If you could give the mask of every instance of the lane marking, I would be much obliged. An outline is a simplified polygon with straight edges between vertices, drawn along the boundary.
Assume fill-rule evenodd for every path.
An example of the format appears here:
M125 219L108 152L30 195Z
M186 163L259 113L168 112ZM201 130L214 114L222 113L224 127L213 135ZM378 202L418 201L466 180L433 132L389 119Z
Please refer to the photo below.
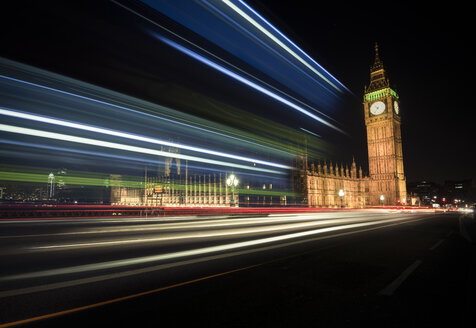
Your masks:
M428 249L432 251L434 250L445 241L445 239L441 239L431 247Z
M29 323L45 319L53 318L59 316L94 308L118 302L147 295L182 286L187 285L201 281L214 278L257 267L263 265L263 263L253 265L232 270L199 278L166 286L142 292L125 296L92 304L88 305L57 312L39 316L29 318L7 323L0 324L0 328L9 327L17 325Z
M392 296L394 293L403 282L417 269L422 262L421 260L416 260L415 262L402 272L403 273L399 276L393 281L383 289L379 292L379 294L387 296Z

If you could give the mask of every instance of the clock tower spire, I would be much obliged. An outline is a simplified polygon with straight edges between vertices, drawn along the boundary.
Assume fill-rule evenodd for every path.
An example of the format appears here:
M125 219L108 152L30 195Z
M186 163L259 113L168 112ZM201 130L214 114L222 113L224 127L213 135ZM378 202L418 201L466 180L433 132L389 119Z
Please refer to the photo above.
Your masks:
M389 88L390 84L385 72L384 68L383 63L380 59L378 49L378 45L379 44L375 43L375 59L373 64L370 69L370 86L365 88L365 93L369 93L375 91L385 88Z
M370 188L370 199L371 205L377 205L381 204L380 196L384 195L384 204L387 205L401 204L405 202L406 196L406 182L404 174L401 132L401 121L399 105L399 95L390 87L390 83L379 55L379 49L377 43L375 45L375 59L373 64L370 69L370 85L364 89L364 97L363 101L366 127L369 162Z

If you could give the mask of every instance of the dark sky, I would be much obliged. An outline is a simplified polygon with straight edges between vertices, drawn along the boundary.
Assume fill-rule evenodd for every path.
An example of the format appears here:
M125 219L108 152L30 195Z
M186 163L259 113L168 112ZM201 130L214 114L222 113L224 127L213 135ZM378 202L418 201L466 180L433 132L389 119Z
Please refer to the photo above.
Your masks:
M445 180L476 179L475 171L476 163L473 154L474 103L471 96L471 65L469 8L453 2L451 7L439 6L432 2L415 5L401 2L344 2L330 1L311 6L309 1L248 0L248 3L276 26L353 92L338 119L351 132L352 138L341 145L365 167L367 163L362 101L364 85L369 83L369 70L374 58L374 43L378 41L381 57L391 83L400 95L405 172L409 181L424 179L441 183ZM164 81L175 77L153 70L158 68L150 65L164 49L150 43L150 38L142 33L140 24L109 1L61 2L28 2L15 1L9 10L1 10L2 45L0 56L12 59L129 93L138 92L147 98L147 80L161 75ZM167 67L172 71L194 64L183 58ZM189 83L195 83L192 76Z
M400 95L402 116L402 131L405 171L408 181L423 179L442 183L446 179L476 179L476 160L474 154L474 104L469 98L472 93L472 52L469 48L472 39L470 25L469 9L463 3L382 1L374 2L348 1L321 1L313 8L305 1L250 0L249 3L289 36L308 53L356 94L355 108L348 108L349 113L354 110L362 111L363 86L369 83L369 69L374 59L374 43L378 42L380 55L391 83ZM364 131L364 124L355 122L353 129ZM352 122L347 122L351 128Z

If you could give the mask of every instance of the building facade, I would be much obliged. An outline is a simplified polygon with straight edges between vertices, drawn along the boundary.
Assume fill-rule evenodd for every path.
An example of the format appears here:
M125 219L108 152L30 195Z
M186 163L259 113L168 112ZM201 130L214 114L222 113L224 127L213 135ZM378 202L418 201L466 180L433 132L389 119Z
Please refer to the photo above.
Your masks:
M361 167L357 172L357 167L354 159L350 168L336 165L334 168L332 164L311 163L306 172L307 198L309 206L314 207L343 207L362 208L369 204L369 188L370 178L363 176Z
M369 206L405 204L407 202L406 181L404 173L401 131L400 102L398 94L390 87L390 83L382 63L379 57L378 46L375 44L375 59L370 71L370 85L365 87L363 105L367 137L369 165L369 176L363 176L361 168L357 175L356 162L352 162L351 169L324 164L308 163L307 159L303 159L303 163L299 167L300 180L302 184L299 189L306 195L309 206L316 207L337 207L341 206L357 208Z
M370 70L370 84L364 88L363 105L366 129L369 164L369 174L364 176L362 168L357 169L355 160L348 166L340 165L324 162L310 162L306 156L297 159L293 166L291 177L297 197L290 202L302 206L360 208L371 206L407 204L406 180L404 174L401 132L401 121L398 94L391 87L376 45L374 62ZM226 182L229 178L228 173L212 173L206 172L190 174L187 163L173 158L165 158L159 166L156 173L148 174L146 169L143 181L127 181L125 177L111 176L111 203L119 205L176 206L198 206L202 207L233 206L279 206L288 205L288 200L285 194L272 191L272 184L263 184L261 193L250 187L250 182L243 183L243 188L236 190ZM179 152L179 150L170 148L167 152Z
M377 205L381 202L380 198L383 197L387 204L397 204L406 203L406 181L404 173L401 131L400 101L397 93L390 87L390 83L382 63L379 57L378 46L375 44L375 60L370 71L370 84L365 89L363 105L364 109L367 138L369 165L370 189L370 205Z
M125 177L118 175L110 175L111 204L116 205L135 205L172 207L181 206L216 207L225 206L232 206L237 204L237 192L226 183L229 176L221 173L213 174L189 174L187 160L183 166L179 159L171 158L165 158L163 164L158 165L157 172L148 172L145 170L143 181L130 181ZM179 153L177 149L170 148L169 151Z

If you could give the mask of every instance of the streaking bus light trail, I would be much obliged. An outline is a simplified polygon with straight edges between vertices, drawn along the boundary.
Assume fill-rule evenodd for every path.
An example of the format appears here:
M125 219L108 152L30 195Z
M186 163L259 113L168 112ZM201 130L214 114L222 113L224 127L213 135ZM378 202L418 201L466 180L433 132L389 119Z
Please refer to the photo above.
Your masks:
M267 89L243 77L208 59L178 44L173 41L166 38L162 36L155 34L155 37L183 53L199 61L244 84L290 107L335 130L342 133L347 135L346 132L325 120L317 116L303 108Z
M227 138L250 144L256 145L267 148L274 151L283 152L282 150L267 146L238 137L208 129L176 120L171 119L139 111L126 107L112 103L78 94L73 93L69 92L63 90L42 85L35 83L22 80L6 76L0 74L0 78L39 88L61 94L69 96L107 106L110 106L122 110L143 116L149 117L170 123L175 124L196 130L217 135L218 136ZM288 154L292 153L286 152Z
M335 120L331 117L287 93L273 86L259 78L240 68L202 47L167 28L153 20L148 18L134 10L116 1L110 0L119 6L145 20L186 43L201 51L232 68L236 71L238 71L242 74L247 76L257 81L262 85L266 85L267 88L272 89L279 93L286 95L287 98L299 103L303 106L324 116L331 120ZM316 62L277 30L271 24L270 26L277 32L293 45L316 65L330 76L340 85L346 90L350 92L343 84L336 79ZM216 7L211 5L209 2L203 2L213 8L213 9L219 11ZM267 21L256 13L262 20ZM251 11L254 11L250 8Z
M161 156L171 157L216 165L220 165L250 170L278 174L287 174L279 171L232 163L197 157L162 151L146 148L133 146L122 144L103 141L95 139L86 138L51 132L44 131L1 124L0 125L0 130L6 132L21 134L71 142L95 146L108 148L128 151Z
M223 0L223 2L231 8L237 13L244 18L255 27L283 49L290 54L306 67L325 81L338 91L342 92L342 90L313 67L306 61L300 56L277 38L265 28L261 25L258 22L248 15L237 6L228 0Z
M109 135L119 137L140 141L161 145L174 147L217 156L223 157L260 164L285 169L291 169L291 167L284 165L247 157L220 152L208 149L185 145L137 135L88 125L61 120L15 111L10 110L0 107L0 115L4 115L14 117L31 120L39 122L57 125Z
M282 33L267 20L242 0L238 0L240 4L241 4L249 10L257 17L267 25L280 36L286 40L288 42L313 64L317 66L320 69L333 78L337 84L347 91L350 92L350 90L346 87L339 81L336 79L326 70L305 52L287 37ZM226 1L224 0L225 4L226 3L231 1Z

